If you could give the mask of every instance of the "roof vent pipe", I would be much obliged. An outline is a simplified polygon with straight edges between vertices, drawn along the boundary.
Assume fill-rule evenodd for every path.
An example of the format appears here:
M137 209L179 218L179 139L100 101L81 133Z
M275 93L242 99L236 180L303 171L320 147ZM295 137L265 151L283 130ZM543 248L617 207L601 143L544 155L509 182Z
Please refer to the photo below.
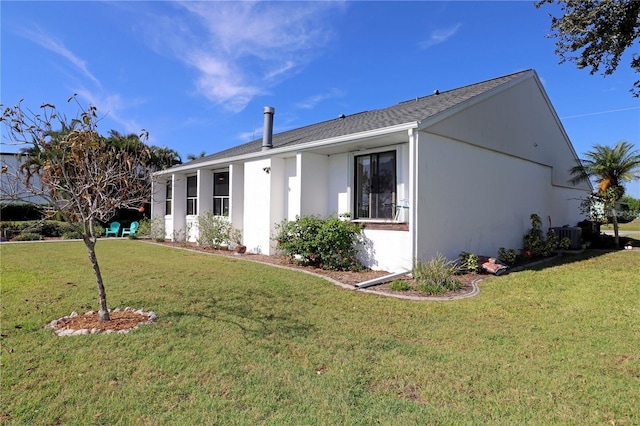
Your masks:
M273 133L273 117L275 113L275 108L271 107L264 107L263 111L264 113L264 122L263 135L262 150L268 150L273 147L272 143Z

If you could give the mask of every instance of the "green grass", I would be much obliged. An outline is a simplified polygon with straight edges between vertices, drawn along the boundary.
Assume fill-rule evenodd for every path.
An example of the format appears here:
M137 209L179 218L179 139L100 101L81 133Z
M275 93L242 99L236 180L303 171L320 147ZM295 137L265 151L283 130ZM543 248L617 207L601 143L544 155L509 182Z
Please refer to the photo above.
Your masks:
M625 231L640 231L640 219L634 219L633 221L626 223L620 223L619 226L619 230L620 232ZM613 224L605 224L601 225L601 230L608 230L613 231Z
M475 298L444 302L412 302L344 290L314 276L257 264L127 240L100 241L97 246L111 306L143 308L157 313L160 321L125 335L55 336L43 325L70 312L97 308L97 293L83 244L75 242L0 245L2 353L0 418L7 424L112 424L336 425L463 424L640 424L640 304L639 251L627 251L574 258L572 262L485 280Z

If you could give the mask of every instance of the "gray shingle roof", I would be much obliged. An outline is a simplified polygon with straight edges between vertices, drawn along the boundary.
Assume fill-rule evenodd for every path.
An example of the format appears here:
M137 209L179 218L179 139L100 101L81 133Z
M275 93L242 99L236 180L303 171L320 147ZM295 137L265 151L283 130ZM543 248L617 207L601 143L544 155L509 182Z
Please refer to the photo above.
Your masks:
M310 142L317 141L414 122L420 122L513 80L531 71L531 69L451 90L402 102L392 106L375 110L362 112L298 128L273 135L273 148L280 148ZM184 164L192 164L249 154L261 151L262 147L262 139L255 140Z

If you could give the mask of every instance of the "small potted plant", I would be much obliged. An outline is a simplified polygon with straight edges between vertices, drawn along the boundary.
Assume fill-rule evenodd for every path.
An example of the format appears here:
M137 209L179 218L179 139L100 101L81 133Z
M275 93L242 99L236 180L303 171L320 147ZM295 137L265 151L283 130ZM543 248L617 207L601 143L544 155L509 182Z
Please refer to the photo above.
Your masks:
M246 247L242 242L242 231L239 229L234 228L231 232L230 237L231 240L234 245L234 248L235 252L241 254L246 252Z

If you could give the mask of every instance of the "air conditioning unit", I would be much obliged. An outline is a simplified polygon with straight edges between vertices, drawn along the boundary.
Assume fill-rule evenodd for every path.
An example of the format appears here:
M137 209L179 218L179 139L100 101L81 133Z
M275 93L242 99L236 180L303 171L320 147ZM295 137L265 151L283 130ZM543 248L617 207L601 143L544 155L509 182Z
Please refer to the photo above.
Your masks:
M576 250L581 248L582 228L578 227L554 227L550 229L557 235L559 241L565 238L569 238L571 242L570 249Z

